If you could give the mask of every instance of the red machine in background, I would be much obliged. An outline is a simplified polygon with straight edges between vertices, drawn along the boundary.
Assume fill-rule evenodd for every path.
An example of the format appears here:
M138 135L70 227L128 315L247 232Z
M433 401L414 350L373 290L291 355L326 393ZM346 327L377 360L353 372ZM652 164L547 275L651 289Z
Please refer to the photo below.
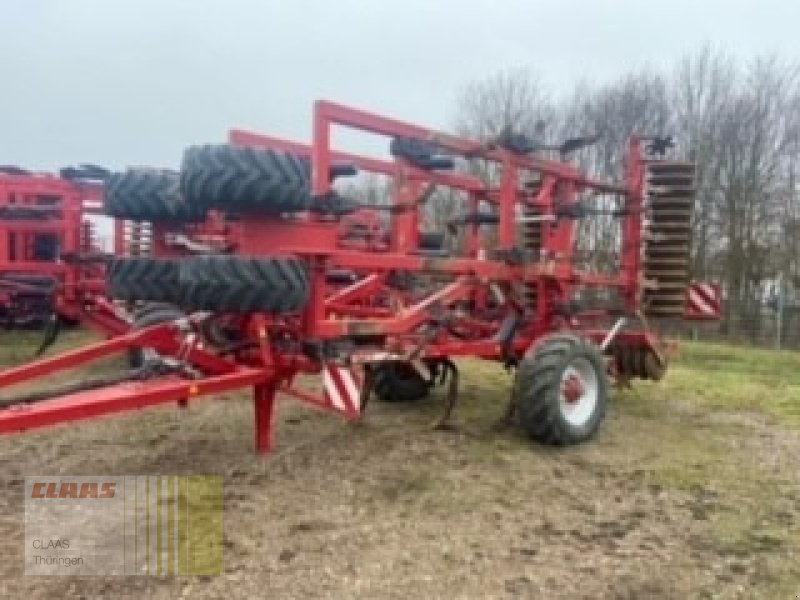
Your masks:
M332 103L319 101L314 108L314 143L308 146L243 131L231 131L230 144L193 147L186 151L180 175L158 170L132 170L109 177L106 189L106 210L122 220L154 222L145 235L151 252L114 261L109 269L108 294L140 307L135 329L108 341L0 373L1 388L123 351L148 351L141 367L106 382L93 381L45 399L41 394L2 400L0 431L14 431L174 401L184 405L197 396L251 386L254 394L257 449L269 450L276 397L281 393L358 420L372 395L389 402L421 399L434 385L449 384L442 424L448 419L457 397L458 357L479 357L517 368L509 410L533 439L552 444L580 443L594 435L604 417L610 379L661 378L667 366L662 342L651 322L685 317L694 167L647 150L666 145L659 139L629 141L625 178L619 182L598 181L566 162L540 158L529 139L510 135L487 143L466 139ZM337 191L335 180L359 172L378 173L391 181L391 201L383 207L367 207ZM613 219L619 229L612 264L599 269L580 257L598 251L581 233L580 223L600 215ZM447 220L459 243L444 244L445 232L421 231L422 210L439 189L462 196L464 209ZM340 152L330 147L333 127L349 128L388 138L391 159ZM313 394L296 385L298 373L322 375L323 393ZM561 146L563 156L591 141L575 138ZM487 180L471 174L476 162L495 174Z
M54 315L63 321L87 323L111 334L120 333L126 329L105 297L105 262L110 255L98 248L95 227L89 216L102 214L103 182L109 172L92 164L62 169L59 175L34 173L15 167L0 167L0 319L6 327L33 326L44 324Z
M15 167L0 167L0 322L7 327L48 327L42 350L54 340L59 323L81 323L109 336L118 335L131 329L132 316L121 306L117 305L106 295L106 266L113 256L147 257L155 254L166 256L195 252L207 252L226 247L209 245L219 228L213 217L201 223L191 223L191 239L183 233L184 223L193 221L190 210L174 214L165 211L168 205L162 203L160 212L153 212L153 191L157 202L164 197L164 181L178 174L156 169L136 169L131 172L146 184L155 184L155 188L139 185L138 190L144 197L124 197L124 190L115 190L112 203L104 202L107 179L114 186L118 178L103 168L92 165L63 168L58 175L31 172ZM94 216L115 216L121 208L113 203L121 198L130 203L121 209L130 220L119 218L109 222L106 243L114 248L101 248ZM164 221L169 223L167 234L163 234Z

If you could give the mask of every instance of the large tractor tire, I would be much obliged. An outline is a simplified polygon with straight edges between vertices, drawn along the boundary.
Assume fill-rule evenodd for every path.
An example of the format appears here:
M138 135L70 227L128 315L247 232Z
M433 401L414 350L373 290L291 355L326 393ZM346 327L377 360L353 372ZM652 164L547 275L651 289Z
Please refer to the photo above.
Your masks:
M180 278L188 307L197 310L242 313L247 312L290 313L302 310L308 302L310 294L310 281L305 264L297 258L251 258L223 255L191 257L181 263Z
M135 311L132 326L132 330L141 330L146 328L176 320L185 316L184 312L176 306L165 303L148 303ZM141 368L148 362L158 358L158 353L150 347L137 347L131 349L128 354L129 363L132 368Z
M311 204L309 163L296 156L282 152L224 145L206 145L187 148L184 154L181 175L181 191L189 203L226 212L243 213L249 212L272 213L293 212L307 210Z
M429 382L408 362L394 361L388 361L372 366L373 390L380 401L400 403L417 401L427 396L431 387Z
M540 442L552 445L569 445L584 442L595 435L605 415L609 390L609 386L604 359L598 347L589 341L572 335L556 334L542 340L531 355L527 356L519 363L514 386L514 400L522 427L530 437Z
M180 179L179 174L171 171L146 168L138 168L112 174L107 180L104 193L104 212L110 216L137 221L166 222L198 222L204 220L206 211L200 206L185 202L180 193Z
M113 298L121 300L132 301L160 302L178 305L182 305L184 297L181 290L179 275L179 264L176 260L145 258L126 258L112 261L109 267L107 278L109 295Z

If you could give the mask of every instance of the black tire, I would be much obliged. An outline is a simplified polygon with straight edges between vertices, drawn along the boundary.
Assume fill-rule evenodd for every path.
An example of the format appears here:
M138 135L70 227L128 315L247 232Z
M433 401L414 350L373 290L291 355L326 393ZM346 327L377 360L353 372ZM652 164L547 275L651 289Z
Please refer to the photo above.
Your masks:
M61 178L73 181L87 180L92 181L106 181L110 175L110 171L98 165L88 164L80 164L82 165L64 167L59 170L59 174Z
M132 327L133 330L139 330L156 325L176 320L185 316L185 313L177 307L166 303L151 303L143 306L135 311ZM128 357L131 368L141 368L155 351L150 348L142 347L129 349Z
M111 174L106 183L104 194L104 212L110 216L137 221L198 222L204 220L206 211L200 206L185 202L180 193L180 179L179 174L171 171L146 168L139 168Z
M595 435L605 415L609 390L608 378L604 359L598 347L591 342L570 334L555 334L542 340L532 355L526 357L519 363L514 386L514 401L518 411L520 423L530 437L540 442L552 445L569 445L584 442ZM571 401L562 398L562 379L568 368L581 381L584 390L578 399Z
M116 299L130 301L160 302L178 305L183 305L183 295L181 290L179 262L175 260L146 258L127 258L112 261L109 267L107 277L109 295Z
M184 154L181 175L181 190L187 202L208 208L215 208L223 211L275 213L302 211L307 210L311 204L309 163L296 156L282 152L224 145L206 145L187 148Z
M409 362L393 361L388 361L372 366L373 390L378 399L385 402L414 402L427 396L431 386Z
M180 277L187 304L191 309L221 312L250 312L289 313L302 310L308 302L310 294L310 282L305 264L297 258L250 258L222 255L191 257L181 263Z

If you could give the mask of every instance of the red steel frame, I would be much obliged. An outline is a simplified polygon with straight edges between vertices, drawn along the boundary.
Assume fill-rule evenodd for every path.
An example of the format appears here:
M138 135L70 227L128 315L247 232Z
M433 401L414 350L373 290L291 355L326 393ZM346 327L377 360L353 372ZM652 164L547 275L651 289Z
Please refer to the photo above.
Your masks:
M313 193L321 203L333 193L330 171L335 162L346 162L362 170L392 177L394 210L389 247L381 252L364 252L343 243L340 220L315 212L287 218L244 219L224 234L238 254L302 256L309 264L312 284L310 303L301 315L279 318L258 314L240 317L243 330L253 347L234 357L222 356L200 343L191 317L180 327L173 323L131 333L63 355L0 373L0 388L138 346L149 345L165 356L177 356L205 373L198 379L182 379L172 376L81 393L0 412L0 433L174 401L184 402L199 395L252 386L255 400L256 446L259 451L269 451L276 393L281 391L328 409L334 408L323 399L300 391L292 385L296 372L319 373L328 361L352 366L379 356L440 358L471 355L495 360L521 355L546 333L577 328L600 341L609 331L602 327L591 329L598 312L566 315L557 308L582 287L617 288L624 299L626 315L634 315L640 310L642 289L641 262L642 210L645 172L642 145L636 138L630 142L626 183L608 183L588 177L569 164L514 153L497 145L488 145L321 100L314 107L314 143L309 146L240 130L230 132L231 144L285 151L311 157ZM478 225L466 227L466 250L458 257L431 256L419 250L420 210L432 186L442 186L466 193L474 210L482 200L497 207L497 249L483 249ZM586 190L623 197L621 272L612 276L576 269L574 259L576 220L557 216L558 209L575 204ZM384 159L336 151L330 145L334 125L394 138L409 138L431 142L450 155L496 163L502 174L498 187L466 173L430 171L404 158ZM538 261L516 262L501 254L517 247L517 211L520 206L536 207L547 226L543 226L542 255ZM345 340L372 340L324 359L297 350L278 349L271 343L278 333L292 340L323 346ZM399 296L387 282L392 272L405 272L446 281L424 294ZM644 329L620 333L616 343L649 347L657 346L659 339ZM513 285L524 282L537 287L540 297L534 310L521 306L514 296ZM352 270L362 276L355 284L340 289L326 284L326 273L332 269ZM523 323L507 348L494 335L508 315L519 315ZM435 323L443 311L455 320L461 335L442 327L423 332L420 327ZM534 195L520 187L520 176L538 174L542 185ZM491 317L487 302L487 286L499 287L503 298ZM458 316L453 308L458 302L470 302L477 314Z
M314 193L321 198L332 191L328 173L334 162L348 162L361 170L388 175L405 184L396 188L395 204L409 206L410 210L394 220L391 235L394 245L389 252L378 254L338 249L336 224L309 219L288 224L272 220L248 220L241 225L240 251L245 254L287 254L305 256L315 265L312 301L306 313L304 336L315 340L353 335L403 335L428 318L430 304L462 300L484 285L483 280L505 283L524 281L554 283L560 297L568 299L577 286L618 287L624 294L627 310L633 315L641 301L640 252L644 167L639 140L631 140L628 184L614 184L593 180L568 164L515 154L501 148L489 148L477 143L328 102L318 102L315 111L314 143L312 147L237 130L231 131L231 143L312 156ZM543 242L549 257L537 264L513 265L501 260L485 260L479 256L476 228L469 231L468 255L457 258L434 258L413 254L418 249L417 238L419 202L424 201L423 184L435 184L466 192L475 198L488 200L499 206L498 250L511 250L516 244L516 206L519 201L539 208L545 218L556 216L556 184L564 191L558 200L563 206L576 203L580 192L588 189L627 196L627 215L623 218L622 273L614 277L578 271L574 264L575 221L567 220L551 228ZM421 273L450 275L460 278L440 292L405 310L402 316L383 319L328 319L327 308L334 303L341 309L341 296L327 298L323 265L379 274L398 269ZM432 141L444 150L467 157L477 156L500 164L505 174L498 189L490 188L475 176L426 171L402 159L388 161L331 150L330 131L333 125L345 126L370 133ZM525 349L541 334L564 326L547 303L540 303L541 313L528 334L517 339L517 347ZM535 198L522 198L517 183L520 171L540 172L544 183ZM486 341L446 346L448 355L486 355ZM347 292L347 300L354 303L374 294L373 279L360 282Z
M128 327L105 296L105 271L103 263L80 260L98 252L93 243L93 229L87 215L102 215L103 184L72 181L48 174L0 173L0 207L12 208L16 207L47 212L47 219L0 219L0 274L28 274L52 276L57 284L53 308L60 316L73 320L78 320L112 336L124 332ZM31 250L36 236L44 233L55 234L58 240L60 258L56 260L36 260Z

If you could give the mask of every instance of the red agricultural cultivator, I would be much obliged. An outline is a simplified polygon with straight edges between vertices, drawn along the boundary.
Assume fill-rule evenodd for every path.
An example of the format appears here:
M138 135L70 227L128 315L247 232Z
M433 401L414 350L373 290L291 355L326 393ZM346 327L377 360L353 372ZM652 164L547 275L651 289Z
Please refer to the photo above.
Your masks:
M192 147L185 152L181 173L135 169L111 176L104 192L107 212L136 226L143 251L110 264L107 293L137 310L132 330L112 339L0 373L0 387L5 388L116 353L133 351L137 358L132 371L104 381L88 381L45 398L42 394L2 399L0 431L15 431L169 402L185 404L199 396L249 387L254 391L256 449L269 451L276 396L283 393L353 420L359 419L372 395L384 401L411 401L425 396L434 385L447 385L443 424L456 402L459 372L454 358L479 357L517 369L508 411L535 440L552 444L576 444L593 436L604 416L610 380L659 379L667 368L662 341L648 323L684 317L686 306L694 166L663 158L664 139L632 139L628 145L626 178L618 183L594 180L566 162L540 158L531 142L518 135L481 143L327 102L315 104L313 143L309 146L242 131L231 131L229 144ZM389 203L368 208L338 191L337 180L362 172L377 173L392 182ZM388 137L389 159L339 152L330 143L335 126ZM601 214L616 226L614 261L598 269L585 259L596 249L584 238L580 224ZM447 216L445 231L422 231L424 207L442 193L463 199L463 212ZM300 374L321 374L323 390L317 394L299 387ZM565 156L590 140L568 140L560 149Z
M103 181L109 172L92 164L62 169L59 176L26 171L17 167L0 167L0 321L6 327L28 327L48 325L48 336L44 342L52 341L58 322L81 322L110 334L118 334L127 330L127 326L105 295L105 265L107 257L98 246L95 229L89 215L102 215Z

